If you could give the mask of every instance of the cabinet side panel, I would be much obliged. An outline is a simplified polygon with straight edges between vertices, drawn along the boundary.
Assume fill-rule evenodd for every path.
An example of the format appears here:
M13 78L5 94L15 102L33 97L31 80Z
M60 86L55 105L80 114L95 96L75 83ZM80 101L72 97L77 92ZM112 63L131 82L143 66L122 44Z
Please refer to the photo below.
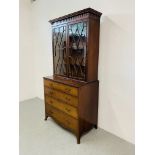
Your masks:
M94 82L92 82L84 86L79 89L79 116L81 120L82 124L83 131L89 130L90 129L86 129L92 127L93 125L97 125L98 111L98 90L99 82L97 81Z
M88 49L88 68L87 77L87 81L91 81L99 79L98 78L98 63L99 47L99 32L100 24L100 20L99 18L97 19L90 18L89 21L89 32Z

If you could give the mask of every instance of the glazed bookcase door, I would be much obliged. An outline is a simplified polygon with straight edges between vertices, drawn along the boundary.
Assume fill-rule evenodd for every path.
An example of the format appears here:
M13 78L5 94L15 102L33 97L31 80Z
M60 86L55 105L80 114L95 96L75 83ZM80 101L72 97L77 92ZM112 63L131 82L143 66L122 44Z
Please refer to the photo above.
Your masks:
M53 34L53 60L54 70L54 74L63 76L67 76L67 49L66 45L67 45L66 41L67 42L66 36L67 32L66 25L61 25L63 26L60 26L53 28L52 32Z
M86 76L86 61L87 43L87 22L83 21L81 22L70 24L68 26L68 42L69 40L68 47L69 45L68 52L68 77L76 79L85 80Z

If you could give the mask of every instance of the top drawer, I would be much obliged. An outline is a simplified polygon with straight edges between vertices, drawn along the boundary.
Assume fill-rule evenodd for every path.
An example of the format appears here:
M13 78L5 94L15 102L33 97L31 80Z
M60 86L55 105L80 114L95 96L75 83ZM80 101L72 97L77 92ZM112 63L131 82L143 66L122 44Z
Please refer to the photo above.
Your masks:
M55 89L60 90L68 94L75 95L73 96L78 96L78 89L73 87L69 86L59 83L55 82L50 80L44 79L44 85L48 87L51 87Z

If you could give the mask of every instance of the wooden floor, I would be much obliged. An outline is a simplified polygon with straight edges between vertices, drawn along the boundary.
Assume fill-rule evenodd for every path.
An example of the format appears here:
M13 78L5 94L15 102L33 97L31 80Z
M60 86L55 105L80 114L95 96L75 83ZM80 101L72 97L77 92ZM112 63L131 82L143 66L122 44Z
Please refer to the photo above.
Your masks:
M134 155L134 145L131 144L107 132L102 129L92 129L89 133L84 135L81 139L81 144L79 145L76 144L76 137L72 134L64 129L60 127L50 118L46 121L44 121L44 105L42 100L38 98L35 98L30 100L24 101L20 103L20 155Z

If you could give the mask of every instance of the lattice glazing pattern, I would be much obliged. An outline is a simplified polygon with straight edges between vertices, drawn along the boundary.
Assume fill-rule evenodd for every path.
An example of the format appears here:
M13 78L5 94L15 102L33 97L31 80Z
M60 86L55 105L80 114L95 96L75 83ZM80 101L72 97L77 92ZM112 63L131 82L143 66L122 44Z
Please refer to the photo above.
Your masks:
M68 72L70 78L71 77L79 79L85 79L86 69L86 54L87 36L87 23L85 22L80 22L75 24L69 25L69 67L68 65L69 73Z
M54 73L57 74L65 76L67 76L67 61L66 46L66 26L63 26L55 28L53 30L53 48L54 64Z

